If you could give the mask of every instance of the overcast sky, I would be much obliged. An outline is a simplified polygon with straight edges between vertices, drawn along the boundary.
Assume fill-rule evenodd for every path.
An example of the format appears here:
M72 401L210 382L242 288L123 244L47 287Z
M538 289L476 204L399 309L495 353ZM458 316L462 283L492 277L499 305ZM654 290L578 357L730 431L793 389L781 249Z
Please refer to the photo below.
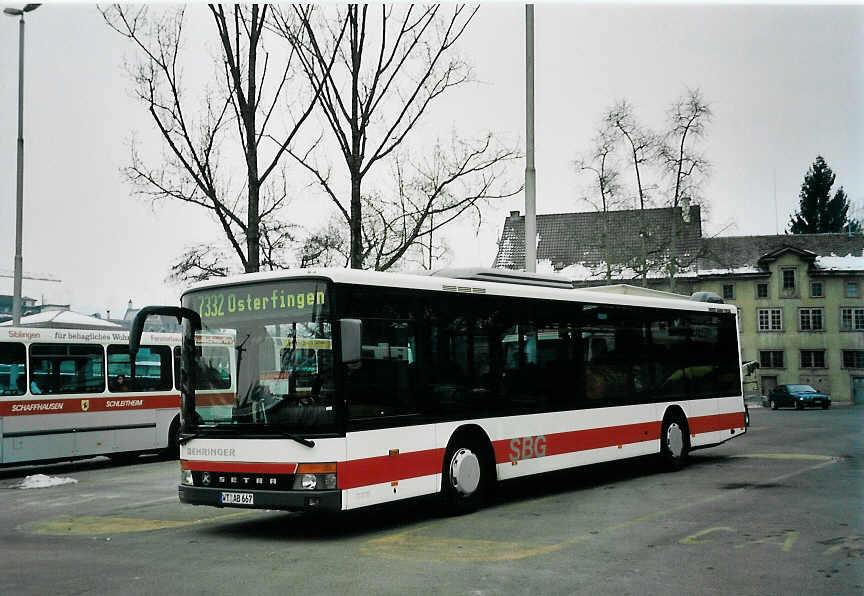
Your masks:
M588 149L602 112L625 97L646 125L660 129L668 105L690 88L699 88L715 113L702 148L714 166L703 193L711 208L706 232L727 235L771 234L783 230L796 207L803 175L819 153L825 157L853 202L864 205L864 126L860 107L864 101L864 6L804 6L537 4L535 9L537 213L589 210L583 201L588 181L577 176L572 161ZM153 129L144 108L133 99L121 62L132 53L127 41L106 27L94 5L46 5L27 17L25 79L25 156L24 273L57 277L63 283L25 282L24 293L51 302L70 302L75 310L121 315L129 298L137 305L176 302L181 288L164 283L171 262L187 245L219 237L214 224L191 207L150 204L134 196L118 170L129 162L128 139L136 131L146 139ZM423 133L453 129L468 135L492 129L508 141L522 143L524 136L524 6L516 4L483 4L459 49L473 65L478 83L459 91L431 112ZM0 27L0 275L13 270L18 37L17 20L4 16ZM521 194L487 213L479 238L466 226L451 233L452 264L489 266L496 252L496 240L508 210L524 209ZM299 220L315 211L300 198L291 205ZM211 26L190 32L209 44ZM11 293L11 278L0 276L0 293Z

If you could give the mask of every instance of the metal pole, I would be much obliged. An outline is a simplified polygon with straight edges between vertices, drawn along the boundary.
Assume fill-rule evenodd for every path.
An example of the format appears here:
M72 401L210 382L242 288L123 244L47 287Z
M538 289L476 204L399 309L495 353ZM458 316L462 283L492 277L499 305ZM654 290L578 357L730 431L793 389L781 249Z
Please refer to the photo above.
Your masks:
M16 246L14 260L13 305L13 325L19 325L22 311L22 241L23 219L23 156L24 152L23 129L23 97L24 63L24 34L25 28L24 17L22 12L19 23L19 71L17 159L16 200Z
M533 5L529 3L526 7L526 152L525 187L525 271L530 272L536 272L536 245L536 175L534 161L534 22Z

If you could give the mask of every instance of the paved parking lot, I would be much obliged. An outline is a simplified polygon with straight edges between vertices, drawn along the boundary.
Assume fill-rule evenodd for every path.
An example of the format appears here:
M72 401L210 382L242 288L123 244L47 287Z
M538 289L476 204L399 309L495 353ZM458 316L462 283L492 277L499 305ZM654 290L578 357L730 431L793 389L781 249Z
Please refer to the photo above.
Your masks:
M864 594L864 487L862 433L864 408L840 407L827 411L753 409L751 432L723 446L694 453L690 467L676 473L662 473L650 459L596 466L505 484L490 507L463 517L438 516L430 499L332 517L183 506L176 501L177 463L152 459L121 467L99 459L79 463L0 472L0 594L222 594L227 593L380 594L856 594ZM39 489L16 488L28 474L74 478L78 483Z

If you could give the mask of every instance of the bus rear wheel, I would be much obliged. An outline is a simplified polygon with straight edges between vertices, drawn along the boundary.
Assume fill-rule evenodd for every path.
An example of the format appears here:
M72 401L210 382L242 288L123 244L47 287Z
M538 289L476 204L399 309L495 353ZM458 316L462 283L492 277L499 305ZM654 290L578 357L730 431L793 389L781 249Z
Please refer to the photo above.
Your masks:
M670 470L679 470L686 465L690 448L688 431L686 421L679 415L673 414L665 417L661 427L661 434L660 457L664 467Z
M463 439L451 442L445 453L442 472L442 496L445 509L452 514L460 514L476 511L488 498L493 477L492 468L484 449L477 440Z

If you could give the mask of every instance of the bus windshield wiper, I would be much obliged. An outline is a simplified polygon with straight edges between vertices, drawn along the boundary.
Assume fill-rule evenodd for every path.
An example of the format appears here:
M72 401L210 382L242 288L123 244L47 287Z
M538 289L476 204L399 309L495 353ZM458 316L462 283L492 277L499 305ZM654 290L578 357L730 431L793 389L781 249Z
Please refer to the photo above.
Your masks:
M315 442L309 439L304 438L284 430L280 427L276 427L282 437L288 438L297 442L307 447L311 448L315 446Z

